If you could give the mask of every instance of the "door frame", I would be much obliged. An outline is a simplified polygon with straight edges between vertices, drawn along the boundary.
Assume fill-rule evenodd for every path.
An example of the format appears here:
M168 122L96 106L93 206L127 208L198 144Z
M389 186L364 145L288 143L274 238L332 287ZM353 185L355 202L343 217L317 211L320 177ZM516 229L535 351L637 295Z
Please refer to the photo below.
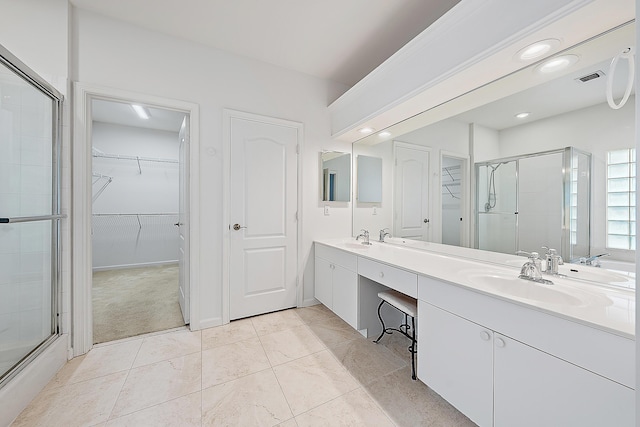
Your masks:
M439 185L442 186L442 173L443 157L454 158L463 162L461 170L462 174L461 183L462 181L461 194L461 212L463 216L460 247L470 247L470 220L471 214L469 198L470 190L470 156L446 150L440 150L439 163ZM442 191L438 191L439 197L438 201L440 221L440 242L442 242Z
M200 312L198 303L200 291L197 263L191 261L198 259L200 250L199 224L199 108L197 104L111 88L75 82L73 86L73 140L71 153L72 199L72 237L71 241L72 255L72 291L71 316L72 336L71 341L73 357L85 354L93 347L92 280L92 240L91 236L92 190L91 182L92 164L91 148L92 124L91 100L96 99L129 103L134 102L182 112L190 116L191 145L189 152L190 178L189 182L190 258L189 262L190 284L190 329L195 330L200 329Z
M255 121L262 123L293 128L297 130L297 210L296 279L296 302L298 307L303 306L303 285L302 281L303 275L302 269L303 263L301 245L303 235L302 218L302 207L303 193L301 161L303 151L304 133L304 127L303 123L224 108L223 113L223 140L222 144L223 154L223 199L222 204L223 212L222 233L223 239L222 258L222 324L229 324L230 318L230 220L231 196L230 192L231 172L231 121L236 118Z

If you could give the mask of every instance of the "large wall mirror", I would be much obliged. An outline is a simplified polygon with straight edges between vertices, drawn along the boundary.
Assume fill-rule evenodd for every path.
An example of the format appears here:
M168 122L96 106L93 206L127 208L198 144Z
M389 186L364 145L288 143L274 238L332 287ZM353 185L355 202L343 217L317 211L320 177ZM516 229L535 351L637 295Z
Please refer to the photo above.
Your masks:
M381 205L376 214L354 205L353 230L368 228L373 233L382 228L391 228L393 236L508 253L518 250L543 252L541 246L555 246L567 260L604 253L612 255L602 259L602 266L613 265L615 260L632 262L635 254L635 92L621 109L609 108L606 91L612 59L627 48L635 46L635 23L629 23L553 55L570 55L568 68L546 72L542 61L388 128L389 136L372 135L353 144L353 154L375 156L383 158L383 197ZM612 79L613 96L616 101L621 99L627 87L628 61L620 60ZM567 243L573 245L572 250L563 249Z
M321 185L320 192L320 202L349 202L351 190L351 154L342 152L330 151L320 152L320 181Z

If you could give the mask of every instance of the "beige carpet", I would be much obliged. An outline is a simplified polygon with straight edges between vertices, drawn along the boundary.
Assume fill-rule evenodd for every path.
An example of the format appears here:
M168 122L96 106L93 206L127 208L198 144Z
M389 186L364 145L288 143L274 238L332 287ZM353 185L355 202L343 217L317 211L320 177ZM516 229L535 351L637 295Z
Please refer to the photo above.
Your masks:
M101 271L93 273L93 339L94 343L106 342L147 333L183 326L184 322L178 301L178 279L179 269L177 264L172 265Z

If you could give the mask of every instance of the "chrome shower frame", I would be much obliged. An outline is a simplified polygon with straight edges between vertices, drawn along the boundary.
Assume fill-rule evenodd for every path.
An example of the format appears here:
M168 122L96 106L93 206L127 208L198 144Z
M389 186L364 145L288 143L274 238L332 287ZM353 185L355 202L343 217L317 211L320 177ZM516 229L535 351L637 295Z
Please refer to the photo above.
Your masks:
M528 158L556 154L563 154L562 187L562 210L561 243L560 254L568 261L584 254L575 254L571 239L572 228L571 223L571 214L572 210L571 201L573 159L575 154L586 156L588 163L587 174L585 182L587 187L583 192L581 203L587 206L586 212L587 218L582 218L581 223L586 223L586 240L587 256L589 256L591 219L590 206L592 155L585 151L572 147L564 147L566 148L545 151L523 155L501 158L475 163L475 201L474 214L475 220L474 247L479 248L479 223L480 209L484 204L486 200L480 200L480 167L493 168L496 164L515 162L515 184L516 190L515 199L516 203L515 216L515 248L519 251L519 235L518 231L519 223L518 219L519 209L519 161ZM491 214L489 211L482 214Z
M61 335L61 280L61 247L60 243L61 227L60 221L67 216L61 213L61 159L62 123L62 109L64 96L50 84L38 75L10 52L4 46L0 45L0 63L12 71L19 77L49 98L52 103L52 158L51 162L52 174L52 203L50 215L4 218L0 218L0 223L8 224L41 221L51 221L51 322L50 335L37 345L8 371L0 373L0 389L26 367Z

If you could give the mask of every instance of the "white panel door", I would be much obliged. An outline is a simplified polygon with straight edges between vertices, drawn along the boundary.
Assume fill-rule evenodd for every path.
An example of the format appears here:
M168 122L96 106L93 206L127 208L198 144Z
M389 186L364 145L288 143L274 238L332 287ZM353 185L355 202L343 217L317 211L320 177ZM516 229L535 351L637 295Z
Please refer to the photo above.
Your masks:
M428 240L429 224L429 151L424 147L406 144L396 144L395 148L394 177L394 215L393 236L422 240Z
M230 157L230 264L229 268L230 302L230 319L236 319L296 306L297 262L297 226L296 221L297 199L297 156L296 151L300 128L275 122L232 117L230 131L231 144Z
M179 267L179 303L183 316L185 324L189 324L190 320L189 276L189 191L189 148L190 144L189 127L189 116L185 116L179 134L179 218L177 223L180 243L178 255Z

